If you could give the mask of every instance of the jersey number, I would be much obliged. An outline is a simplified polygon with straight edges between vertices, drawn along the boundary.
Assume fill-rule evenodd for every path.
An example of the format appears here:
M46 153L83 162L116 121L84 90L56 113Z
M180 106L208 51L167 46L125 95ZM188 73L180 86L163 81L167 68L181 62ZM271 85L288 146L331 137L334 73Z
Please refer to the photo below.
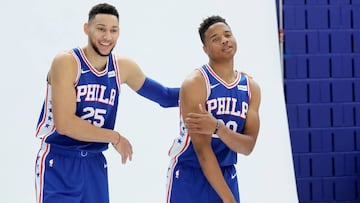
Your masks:
M234 121L231 120L229 121L225 124L225 123L222 119L219 119L219 121L220 121L226 125L225 126L227 127L232 130L232 131L237 132L238 124Z
M103 115L107 114L105 109L99 109L91 107L85 107L83 110L84 114L85 113L81 118L88 121L89 122L98 127L102 127L104 124L105 120Z

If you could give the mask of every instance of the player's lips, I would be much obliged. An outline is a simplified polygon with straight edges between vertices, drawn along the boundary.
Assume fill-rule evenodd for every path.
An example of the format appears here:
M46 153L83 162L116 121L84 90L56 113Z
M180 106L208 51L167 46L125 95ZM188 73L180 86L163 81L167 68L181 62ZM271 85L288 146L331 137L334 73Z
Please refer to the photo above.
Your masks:
M110 46L112 44L109 42L100 42L100 45L105 46Z
M223 49L223 51L228 51L232 49L232 46L224 46Z

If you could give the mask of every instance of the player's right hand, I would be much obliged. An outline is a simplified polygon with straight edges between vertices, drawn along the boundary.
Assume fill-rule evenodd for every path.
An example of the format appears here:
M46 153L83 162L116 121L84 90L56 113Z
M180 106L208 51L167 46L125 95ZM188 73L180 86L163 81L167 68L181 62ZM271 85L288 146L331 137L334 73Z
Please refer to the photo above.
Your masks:
M122 161L122 164L125 164L127 160L131 161L132 159L133 149L132 151L132 146L128 140L123 135L122 137L119 133L120 139L120 140L118 144L117 145L113 145L115 149L116 149L118 153L120 153Z

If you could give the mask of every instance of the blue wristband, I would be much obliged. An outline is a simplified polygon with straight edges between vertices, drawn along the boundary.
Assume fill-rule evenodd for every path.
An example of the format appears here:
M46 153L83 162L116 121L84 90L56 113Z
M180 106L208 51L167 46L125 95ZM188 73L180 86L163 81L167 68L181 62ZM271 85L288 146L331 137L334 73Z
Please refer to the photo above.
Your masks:
M160 106L165 107L178 107L179 105L179 94L180 88L173 88L165 87L156 81L150 78L146 77L145 81L141 87L137 92L139 94L144 97L149 99L159 104Z

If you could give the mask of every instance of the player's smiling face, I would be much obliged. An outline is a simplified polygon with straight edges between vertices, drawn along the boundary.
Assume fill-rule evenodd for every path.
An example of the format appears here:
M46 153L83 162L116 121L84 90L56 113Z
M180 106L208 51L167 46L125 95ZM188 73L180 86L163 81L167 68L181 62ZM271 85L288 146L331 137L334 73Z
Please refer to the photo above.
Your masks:
M119 36L119 22L116 16L107 14L98 14L87 24L87 29L85 28L86 33L87 33L89 38L89 42L94 51L101 56L108 56L111 52L115 46L118 38Z
M205 39L204 50L211 58L226 57L233 57L236 52L237 48L237 44L235 39L230 28L225 24L220 22L219 22L212 25L211 25L205 33Z

